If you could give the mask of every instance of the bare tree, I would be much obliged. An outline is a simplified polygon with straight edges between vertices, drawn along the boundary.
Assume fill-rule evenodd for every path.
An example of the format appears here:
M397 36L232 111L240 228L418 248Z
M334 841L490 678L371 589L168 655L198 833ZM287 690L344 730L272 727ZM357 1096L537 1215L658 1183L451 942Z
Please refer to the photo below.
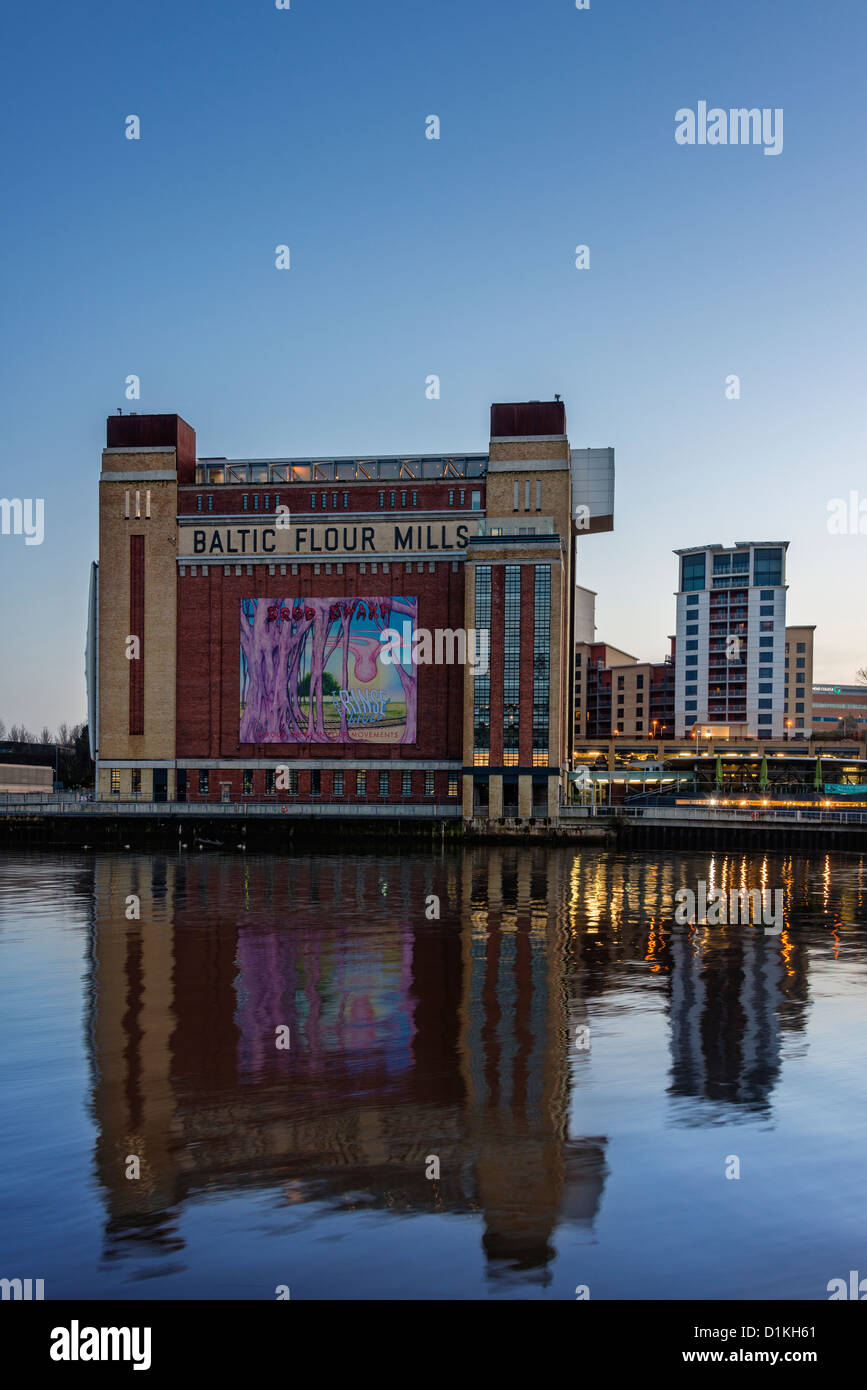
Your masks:
M867 684L867 666L856 669L856 678L859 683Z

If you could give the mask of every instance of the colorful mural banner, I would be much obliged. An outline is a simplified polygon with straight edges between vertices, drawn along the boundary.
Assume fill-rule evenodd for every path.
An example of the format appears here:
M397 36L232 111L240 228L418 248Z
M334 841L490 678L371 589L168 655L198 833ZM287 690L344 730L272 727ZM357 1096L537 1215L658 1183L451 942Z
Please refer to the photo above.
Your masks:
M391 595L382 597L250 598L240 602L240 743L415 743L417 733L416 690L417 674L408 656L417 619L417 599ZM406 664L383 664L379 634L390 627L405 634Z

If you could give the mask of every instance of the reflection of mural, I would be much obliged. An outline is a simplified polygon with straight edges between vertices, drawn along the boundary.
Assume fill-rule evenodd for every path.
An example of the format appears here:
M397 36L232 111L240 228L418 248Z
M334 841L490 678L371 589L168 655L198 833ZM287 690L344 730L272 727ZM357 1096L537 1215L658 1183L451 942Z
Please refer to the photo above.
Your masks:
M346 598L254 598L241 600L240 735L241 743L334 742L414 743L416 739L416 675L408 656L417 615L417 599L389 595L384 597ZM379 634L388 627L405 633L406 664L381 664Z

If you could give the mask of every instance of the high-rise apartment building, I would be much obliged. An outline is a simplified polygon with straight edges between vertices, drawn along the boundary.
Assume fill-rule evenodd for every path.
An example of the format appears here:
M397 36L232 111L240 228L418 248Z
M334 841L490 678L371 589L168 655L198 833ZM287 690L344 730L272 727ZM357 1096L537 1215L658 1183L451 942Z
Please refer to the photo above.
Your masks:
M696 727L717 736L781 738L784 734L786 693L785 649L786 635L786 540L693 547L677 551L680 566L677 606L675 681L675 736L688 737Z

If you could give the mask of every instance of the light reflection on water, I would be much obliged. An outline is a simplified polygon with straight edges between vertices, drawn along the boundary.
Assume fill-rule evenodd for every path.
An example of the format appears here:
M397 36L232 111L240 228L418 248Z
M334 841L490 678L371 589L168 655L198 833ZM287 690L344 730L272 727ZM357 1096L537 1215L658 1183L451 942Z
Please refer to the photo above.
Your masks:
M289 1284L293 1297L383 1298L570 1297L585 1283L594 1298L826 1297L826 1282L867 1259L863 1202L867 860L855 855L658 854L487 847L432 856L46 855L0 858L0 992L2 996L2 1276L44 1277L49 1297L273 1298L277 1284ZM674 893L701 880L718 887L782 887L787 910L784 930L674 926ZM440 919L425 916L430 894L440 898ZM277 1030L289 1028L289 1050L276 1047ZM140 1178L127 1178L131 1155L140 1158ZM725 1178L734 1156L742 1176Z

